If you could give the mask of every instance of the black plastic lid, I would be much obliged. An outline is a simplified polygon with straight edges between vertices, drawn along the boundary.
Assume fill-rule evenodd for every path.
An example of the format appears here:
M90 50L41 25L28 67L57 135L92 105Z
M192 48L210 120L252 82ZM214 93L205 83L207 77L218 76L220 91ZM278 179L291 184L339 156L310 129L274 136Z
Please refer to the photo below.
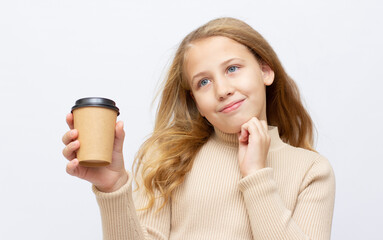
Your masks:
M111 109L117 111L117 115L119 115L119 108L117 108L115 102L112 100L104 98L98 97L89 97L87 98L83 98L76 101L74 106L72 107L72 111L78 108L83 107L103 107Z

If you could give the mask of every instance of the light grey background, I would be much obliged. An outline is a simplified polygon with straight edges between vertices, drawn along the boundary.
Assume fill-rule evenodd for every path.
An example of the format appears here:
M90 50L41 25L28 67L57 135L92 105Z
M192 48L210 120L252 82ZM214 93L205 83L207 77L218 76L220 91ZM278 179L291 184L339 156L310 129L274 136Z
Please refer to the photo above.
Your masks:
M247 22L262 34L274 48L287 71L298 84L305 104L312 117L318 131L315 148L329 159L336 173L337 189L332 233L333 239L381 239L383 194L382 189L382 106L382 41L382 3L378 1L300 1L296 0L282 1L208 1L204 0L184 1L143 1L59 0L11 1L1 0L0 5L0 138L1 171L0 176L0 239L101 239L102 233L98 207L89 183L67 175L65 171L66 161L61 153L63 148L61 137L67 130L65 117L76 99L87 96L102 96L114 99L121 111L119 119L125 122L126 138L124 150L127 168L131 169L133 156L153 126L155 107L151 108L151 102L177 45L186 34L211 19L224 16L237 17Z

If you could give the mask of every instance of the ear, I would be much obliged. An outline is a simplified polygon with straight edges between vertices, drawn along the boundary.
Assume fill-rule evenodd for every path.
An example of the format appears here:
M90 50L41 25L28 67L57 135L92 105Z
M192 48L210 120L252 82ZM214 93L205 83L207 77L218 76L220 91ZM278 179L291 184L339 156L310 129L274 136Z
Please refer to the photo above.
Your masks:
M269 65L265 63L261 63L260 65L263 79L265 85L268 86L272 84L274 80L275 75L273 70L271 69Z
M190 95L192 98L198 110L202 117L204 117L204 115L200 110L200 108L199 108L196 100L192 92L193 91L189 91Z

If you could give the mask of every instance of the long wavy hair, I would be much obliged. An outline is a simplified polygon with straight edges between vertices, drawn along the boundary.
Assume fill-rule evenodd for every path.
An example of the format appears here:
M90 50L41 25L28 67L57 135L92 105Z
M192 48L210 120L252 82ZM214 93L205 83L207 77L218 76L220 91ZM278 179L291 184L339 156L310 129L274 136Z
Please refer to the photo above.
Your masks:
M230 38L247 47L254 55L258 61L262 61L271 67L275 75L274 81L270 86L266 86L266 110L268 125L277 126L282 140L290 145L314 151L313 144L313 122L301 101L299 90L294 81L288 76L274 51L268 43L260 34L247 24L240 20L232 18L219 18L209 22L193 31L185 37L179 46L162 87L162 92L157 110L154 130L150 137L143 143L134 160L133 169L135 179L139 174L149 199L146 209L153 207L156 198L162 197L164 201L158 211L168 202L173 192L184 180L185 176L192 168L194 157L203 144L207 142L214 129L200 114L190 93L190 87L184 73L185 54L193 41L214 36L222 36Z

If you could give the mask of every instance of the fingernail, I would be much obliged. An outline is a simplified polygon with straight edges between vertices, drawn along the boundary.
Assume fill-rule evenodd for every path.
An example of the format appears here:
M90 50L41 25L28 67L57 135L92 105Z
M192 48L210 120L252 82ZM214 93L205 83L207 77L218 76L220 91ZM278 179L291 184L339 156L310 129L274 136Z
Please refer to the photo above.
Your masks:
M75 129L74 128L71 132L71 136L74 137L78 134L77 130Z

